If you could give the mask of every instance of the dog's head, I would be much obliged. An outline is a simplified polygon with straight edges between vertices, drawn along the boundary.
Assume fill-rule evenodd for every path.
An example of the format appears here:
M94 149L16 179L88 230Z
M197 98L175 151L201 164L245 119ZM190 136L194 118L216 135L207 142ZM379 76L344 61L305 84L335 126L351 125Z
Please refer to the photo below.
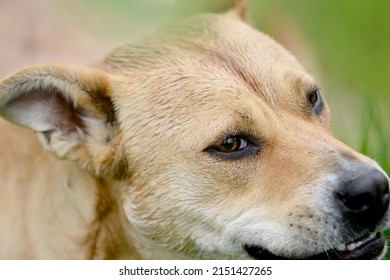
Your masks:
M75 161L88 171L121 185L119 197L127 223L132 226L129 235L143 258L313 258L368 259L381 257L385 247L384 238L377 232L389 225L389 179L374 161L352 150L331 136L329 109L314 79L303 69L292 55L269 37L253 29L238 17L242 10L219 15L207 14L189 19L174 29L168 28L138 43L118 48L108 55L99 70L57 65L33 67L21 71L0 83L0 112L4 117L17 124L36 131L44 147L58 157Z

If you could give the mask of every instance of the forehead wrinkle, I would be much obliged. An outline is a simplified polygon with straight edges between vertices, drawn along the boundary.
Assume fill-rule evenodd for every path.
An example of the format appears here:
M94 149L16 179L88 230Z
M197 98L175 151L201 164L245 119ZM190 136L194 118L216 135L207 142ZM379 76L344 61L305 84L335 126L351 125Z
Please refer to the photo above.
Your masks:
M271 74L269 75L262 81L252 73L252 69L245 67L243 63L235 57L228 54L229 52L224 53L208 49L209 50L202 50L201 54L207 58L201 61L201 63L205 63L207 67L216 67L217 69L221 69L227 73L227 78L230 77L234 80L238 81L238 85L244 85L247 90L244 90L245 94L253 94L261 99L272 108L276 109L278 108L278 104L274 94L269 93L278 91L272 86L274 78ZM237 56L241 59L246 59L244 54ZM238 87L236 92L243 92ZM234 50L235 54L240 50ZM249 60L247 63L250 64Z

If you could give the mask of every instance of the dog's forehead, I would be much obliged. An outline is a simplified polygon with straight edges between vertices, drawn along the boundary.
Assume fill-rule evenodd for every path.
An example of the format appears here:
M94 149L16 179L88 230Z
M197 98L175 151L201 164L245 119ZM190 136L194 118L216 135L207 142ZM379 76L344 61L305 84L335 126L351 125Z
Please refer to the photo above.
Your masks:
M125 46L116 50L107 56L107 63L113 65L132 79L137 81L137 91L150 96L152 104L160 104L156 107L160 113L164 107L169 108L177 106L185 110L190 105L193 115L197 109L202 114L212 106L211 111L224 110L229 106L236 107L245 95L258 96L269 105L281 107L286 103L293 103L305 89L314 83L313 79L307 74L292 54L268 36L258 31L239 19L226 15L208 14L194 17L175 26L165 29L138 43ZM174 109L177 114L181 109Z
M312 82L311 78L298 63L294 56L271 38L251 27L240 19L224 14L220 15L208 14L194 17L168 28L163 29L142 41L138 43L119 48L106 57L108 62L127 71L132 75L140 75L140 72L154 75L167 82L178 84L188 78L199 81L198 86L209 80L222 80L226 83L227 79L241 80L251 87L257 94L265 93L265 89L278 89L283 86L298 86Z

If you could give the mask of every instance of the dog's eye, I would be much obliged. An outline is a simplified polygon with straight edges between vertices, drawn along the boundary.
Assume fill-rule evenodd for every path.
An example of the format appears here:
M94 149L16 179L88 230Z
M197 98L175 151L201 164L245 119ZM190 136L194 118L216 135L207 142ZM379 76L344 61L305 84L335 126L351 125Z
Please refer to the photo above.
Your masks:
M231 160L240 159L247 156L251 156L257 153L258 147L257 142L248 140L249 139L245 137L235 136L227 137L223 142L216 144L205 150L206 151L221 158Z
M228 138L222 143L214 146L214 149L219 152L224 153L231 153L236 151L241 150L247 147L248 146L248 142L245 140L241 138L237 137L232 137Z
M311 92L307 95L308 102L313 111L318 115L320 114L322 110L323 104L320 92L320 90L318 89Z
M318 101L319 97L318 95L318 91L313 91L315 92L311 92L308 97L309 103L310 101L311 106L315 106L315 105Z

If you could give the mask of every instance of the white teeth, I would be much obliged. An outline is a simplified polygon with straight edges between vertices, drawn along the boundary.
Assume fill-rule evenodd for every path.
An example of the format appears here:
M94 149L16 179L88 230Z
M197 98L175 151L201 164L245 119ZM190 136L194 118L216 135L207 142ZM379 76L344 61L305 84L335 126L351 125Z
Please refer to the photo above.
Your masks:
M376 237L376 233L373 233L366 238L357 242L348 244L340 244L335 247L336 250L341 252L342 251L346 251L346 250L350 251L354 250L362 245L375 238Z
M362 244L362 242L358 242L356 243L352 243L347 245L347 250L351 251L353 250Z
M345 244L340 244L338 245L334 248L338 251L345 251L347 247L346 246Z

